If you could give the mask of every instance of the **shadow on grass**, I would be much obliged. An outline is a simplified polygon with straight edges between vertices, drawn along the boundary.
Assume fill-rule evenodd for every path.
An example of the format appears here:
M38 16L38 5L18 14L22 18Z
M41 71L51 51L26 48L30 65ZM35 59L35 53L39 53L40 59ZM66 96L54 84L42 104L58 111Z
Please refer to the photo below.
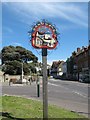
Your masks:
M19 120L26 120L22 118L20 118L12 117L10 113L6 112L0 112L0 116L2 116L2 120L6 119L7 120L12 120L10 119ZM3 118L4 117L6 118Z
M82 112L72 111L71 112L75 113L79 113L83 115L84 114L86 114L88 117L90 114L90 113L86 112Z
M2 116L2 119L0 120L13 120L11 119L16 120L90 120L90 119L86 118L46 118L48 119L44 118L29 118L23 119L25 118L20 118L12 117L10 113L6 112L0 112L0 116Z

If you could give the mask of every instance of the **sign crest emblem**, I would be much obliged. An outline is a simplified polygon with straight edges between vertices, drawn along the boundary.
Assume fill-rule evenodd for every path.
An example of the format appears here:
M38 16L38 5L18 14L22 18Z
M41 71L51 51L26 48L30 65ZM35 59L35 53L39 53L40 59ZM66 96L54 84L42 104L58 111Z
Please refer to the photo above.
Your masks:
M33 47L35 48L42 49L40 48L54 49L57 45L58 41L57 40L57 33L55 27L51 24L47 22L43 21L45 22L41 21L43 22L39 22L35 24L37 25L34 25L31 33L31 42Z

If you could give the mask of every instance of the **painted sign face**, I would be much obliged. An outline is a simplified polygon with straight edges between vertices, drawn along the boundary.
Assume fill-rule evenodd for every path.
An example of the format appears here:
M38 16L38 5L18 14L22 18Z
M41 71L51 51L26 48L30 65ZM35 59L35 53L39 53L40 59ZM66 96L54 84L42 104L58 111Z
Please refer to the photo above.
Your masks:
M58 41L57 40L57 35L55 27L48 23L44 22L40 22L38 23L33 27L31 37L31 42L33 47L36 48L40 48L38 49L42 48L53 49L57 46Z

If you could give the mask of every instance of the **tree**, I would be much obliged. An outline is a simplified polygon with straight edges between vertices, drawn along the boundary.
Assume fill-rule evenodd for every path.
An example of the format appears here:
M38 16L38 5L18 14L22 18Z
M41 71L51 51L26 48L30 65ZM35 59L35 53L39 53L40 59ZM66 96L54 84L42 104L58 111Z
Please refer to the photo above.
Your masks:
M33 64L38 61L38 58L30 51L20 46L15 46L17 47L11 46L7 46L3 48L1 52L2 54L2 60L3 70L5 73L12 74L21 74L22 63L23 61L24 72L25 74L29 74L30 72L30 70L31 68L33 72L37 72L35 70L35 66L32 66L30 69L29 63L27 62L33 61Z
M66 62L67 62L67 70L68 76L72 78L73 76L74 64L74 60L72 56L69 58L68 58Z
M20 46L15 46L17 47L11 46L6 46L8 47L4 47L2 50L2 64L3 64L8 61L12 61L15 60L20 61L25 60L23 61L27 63L28 61L32 61L37 62L38 60L38 59L31 51L27 50L24 48Z

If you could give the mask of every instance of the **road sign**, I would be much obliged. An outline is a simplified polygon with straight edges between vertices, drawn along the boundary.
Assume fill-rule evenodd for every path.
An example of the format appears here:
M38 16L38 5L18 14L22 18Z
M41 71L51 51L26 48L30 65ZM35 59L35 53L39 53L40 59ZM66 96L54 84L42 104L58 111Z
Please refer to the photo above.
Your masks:
M57 45L58 41L57 40L57 33L55 27L49 23L48 23L44 21L45 22L39 22L33 27L31 37L31 42L33 47L35 48L42 49L40 48L54 49Z

